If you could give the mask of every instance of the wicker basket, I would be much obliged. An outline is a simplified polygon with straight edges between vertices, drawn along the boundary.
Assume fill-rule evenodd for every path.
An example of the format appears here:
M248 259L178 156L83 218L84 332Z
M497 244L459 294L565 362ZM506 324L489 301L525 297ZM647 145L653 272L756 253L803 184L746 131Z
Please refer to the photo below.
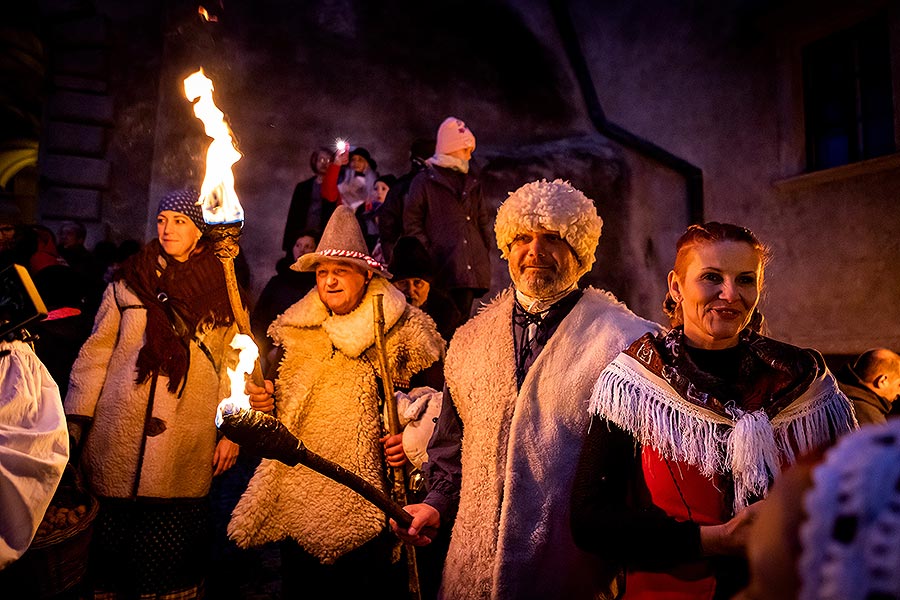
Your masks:
M54 495L51 506L74 507L80 505L86 505L85 513L73 524L53 531L45 535L38 534L22 557L3 572L3 588L16 590L17 594L9 597L36 598L49 598L73 588L84 578L87 568L89 548L93 526L99 507L99 501L84 489L77 476L73 478L65 477Z

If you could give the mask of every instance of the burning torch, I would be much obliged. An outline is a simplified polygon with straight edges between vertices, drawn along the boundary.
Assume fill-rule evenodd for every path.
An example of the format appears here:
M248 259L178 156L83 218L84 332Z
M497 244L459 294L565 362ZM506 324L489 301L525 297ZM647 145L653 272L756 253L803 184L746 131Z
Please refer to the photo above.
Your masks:
M358 493L407 529L413 518L382 491L347 469L310 451L279 421L272 416L250 408L249 398L244 391L243 374L251 373L255 384L263 388L264 383L258 359L258 350L253 340L247 315L240 298L233 262L239 251L238 243L245 215L234 189L234 177L231 166L241 158L223 114L212 100L213 83L201 69L184 80L185 95L194 105L194 113L204 124L206 134L213 139L207 151L206 170L200 193L204 219L209 226L207 233L213 243L214 252L223 264L229 298L238 329L231 345L239 351L239 361L236 369L228 369L231 385L231 395L219 404L215 424L229 439L262 457L279 461L291 466L302 464Z
M234 268L234 259L240 251L239 241L245 215L234 188L234 176L231 166L243 157L235 147L231 131L224 118L224 114L215 104L212 97L213 84L201 69L184 79L185 96L194 104L194 113L203 122L206 134L212 138L206 157L206 171L201 188L199 202L202 207L204 219L208 226L207 234L213 245L213 251L223 265L228 295L239 333L252 338L249 319L241 300ZM256 385L263 387L264 383L258 360L254 360L251 378Z
M250 336L237 333L230 345L240 353L236 369L227 368L231 384L231 394L218 405L215 425L231 440L261 457L279 461L291 467L302 464L358 493L407 529L412 524L412 516L382 491L361 477L338 464L312 452L278 420L270 415L250 408L249 398L244 391L243 374L251 370L258 357L258 351Z

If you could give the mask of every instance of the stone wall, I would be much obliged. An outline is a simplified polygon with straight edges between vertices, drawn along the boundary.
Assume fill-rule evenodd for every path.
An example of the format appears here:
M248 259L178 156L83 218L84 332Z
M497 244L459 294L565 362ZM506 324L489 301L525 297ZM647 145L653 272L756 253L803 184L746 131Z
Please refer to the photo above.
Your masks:
M799 51L805 43L850 25L886 7L893 23L893 47L898 48L897 2L824 3L796 2L772 4L732 0L718 3L626 2L571 1L573 15L598 93L609 118L692 162L704 171L705 219L735 222L749 227L773 248L762 306L773 336L828 353L853 354L874 346L900 347L900 219L896 192L900 185L900 161L896 155L806 175ZM897 106L900 62L895 54L893 73Z
M602 108L610 121L703 169L705 218L744 223L775 249L764 308L775 336L835 353L850 353L875 345L900 346L900 237L893 193L900 177L892 159L837 173L810 176L803 173L802 118L797 118L796 33L815 29L820 14L802 2L789 3L795 10L776 11L771 4L737 0L703 5L665 2L503 1L432 3L266 0L209 7L217 22L202 21L195 3L177 0L135 2L43 0L42 4L89 6L90 22L102 24L107 96L111 97L111 116L99 122L104 128L102 161L107 165L93 232L115 240L153 237L152 217L159 197L170 189L201 182L207 139L182 94L181 80L201 65L214 82L216 101L227 115L244 157L235 166L237 189L247 214L242 242L257 293L273 273L293 185L309 176L309 151L340 136L371 151L382 173L402 174L406 169L410 140L431 135L444 116L464 118L479 139L475 156L485 165L491 201L498 205L507 192L536 177L569 178L597 201L605 226L591 283L609 288L645 317L661 320L660 304L677 237L690 220L683 177L642 153L599 136L565 50L551 8L567 5ZM100 159L96 127L52 121L41 135L46 148L79 146L76 158ZM81 214L95 203L72 196L60 204L46 186L41 199L47 218ZM495 260L495 290L508 282L503 263ZM66 167L74 177L97 173L76 161ZM69 47L56 47L66 65L80 65ZM41 166L53 173L52 159Z

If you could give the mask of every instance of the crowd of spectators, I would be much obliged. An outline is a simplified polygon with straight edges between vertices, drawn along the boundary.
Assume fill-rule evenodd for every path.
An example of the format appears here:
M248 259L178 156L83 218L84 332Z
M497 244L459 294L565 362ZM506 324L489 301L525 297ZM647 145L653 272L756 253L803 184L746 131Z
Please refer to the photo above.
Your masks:
M0 459L0 487L18 477L39 491L12 540L0 526L0 570L23 555L69 456L100 500L84 594L100 597L234 597L234 591L206 577L212 559L258 568L248 547L278 545L284 598L299 597L318 584L340 595L365 596L379 580L396 598L410 581L396 559L419 555L423 598L804 598L899 597L898 422L890 418L900 407L900 356L885 347L865 351L833 375L821 354L768 337L760 305L769 248L744 226L714 222L692 225L679 238L663 304L668 324L645 321L608 293L578 283L593 268L602 225L597 203L566 181L535 180L512 192L495 213L484 200L472 129L452 115L437 125L435 138L411 143L409 171L401 176L379 173L377 161L365 147L316 148L310 155L311 176L296 184L285 219L281 256L258 298L249 296L249 269L242 253L234 263L265 380L245 382L251 408L276 417L314 451L390 493L389 477L409 476L408 527L386 519L381 511L318 473L246 452L216 430L212 416L229 389L230 342L239 326L192 188L175 191L159 200L156 237L148 243L99 241L89 250L85 225L68 221L57 228L0 221L0 269L22 264L47 307L47 318L30 324L27 339L0 338L0 376L41 380L43 394L1 396L0 415L17 400L41 404L56 424L46 477L6 476ZM497 250L508 263L511 287L475 312L476 301L491 288L490 253ZM0 458L29 465L17 442L0 421ZM384 409L392 390L408 434L389 431ZM60 427L68 427L69 449L60 443ZM383 307L380 333L371 306Z

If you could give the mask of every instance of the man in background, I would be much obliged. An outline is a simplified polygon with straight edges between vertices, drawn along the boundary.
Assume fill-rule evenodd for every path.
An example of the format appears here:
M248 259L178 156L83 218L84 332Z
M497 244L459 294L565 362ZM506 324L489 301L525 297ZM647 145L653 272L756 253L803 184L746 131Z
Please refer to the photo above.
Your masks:
M900 395L900 355L886 348L874 348L861 353L852 364L846 365L835 374L841 390L852 401L859 424L884 423L894 404Z

